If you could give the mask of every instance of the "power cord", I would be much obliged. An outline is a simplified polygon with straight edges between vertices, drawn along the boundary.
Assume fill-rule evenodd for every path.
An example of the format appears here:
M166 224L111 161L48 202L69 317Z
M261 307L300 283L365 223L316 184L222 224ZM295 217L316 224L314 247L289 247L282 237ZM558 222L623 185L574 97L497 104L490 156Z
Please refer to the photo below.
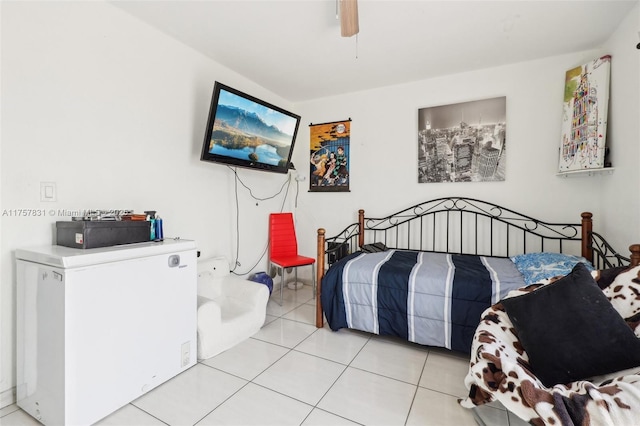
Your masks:
M249 191L249 195L256 201L264 201L272 199L279 195L284 189L285 185L290 184L290 176L287 174L287 178L277 193L269 197L261 198L254 196L252 191L240 178L236 170L238 169L227 166L232 170L235 176L236 180L236 196L237 194L237 182L240 182L242 186L243 186ZM285 198L286 200L286 193Z
M287 179L285 180L277 193L271 196L265 198L261 198L254 196L252 191L240 178L237 172L237 169L227 166L232 170L235 176L234 182L234 186L236 209L236 258L233 269L230 272L237 275L245 275L251 271L262 261L266 254L268 249L268 239L260 257L248 271L243 273L235 272L236 268L242 266L239 261L240 241L239 199L238 194L238 181L245 188L248 190L250 196L257 201L263 201L275 198L280 194L281 194L286 185L287 190L284 195L280 209L280 213L283 211L285 202L288 194L291 181L291 175L287 175Z

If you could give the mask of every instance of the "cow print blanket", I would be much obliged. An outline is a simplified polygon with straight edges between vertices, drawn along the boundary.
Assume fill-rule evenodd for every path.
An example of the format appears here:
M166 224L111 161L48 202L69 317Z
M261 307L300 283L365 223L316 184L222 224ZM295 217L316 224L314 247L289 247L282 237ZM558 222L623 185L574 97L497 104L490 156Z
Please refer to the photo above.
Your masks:
M514 328L502 304L498 303L484 311L473 341L469 371L465 379L465 384L469 391L468 397L459 402L463 407L470 408L497 400L507 409L522 419L534 425L640 425L640 367L607 375L546 388L533 374L528 362L528 357L514 333ZM605 271L596 271L592 273L598 284L612 304L640 339L640 265L632 268L623 267ZM552 280L510 292L507 297L517 296L554 281Z

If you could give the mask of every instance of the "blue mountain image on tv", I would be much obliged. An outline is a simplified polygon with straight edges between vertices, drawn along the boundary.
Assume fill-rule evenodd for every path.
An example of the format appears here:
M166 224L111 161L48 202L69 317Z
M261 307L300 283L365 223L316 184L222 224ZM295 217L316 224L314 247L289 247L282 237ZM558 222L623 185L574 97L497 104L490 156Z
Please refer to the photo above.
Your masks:
M218 105L211 137L209 153L273 165L284 164L288 158L292 137L283 132L275 126L269 125L262 120L257 114L236 107L224 105Z
M284 159L279 156L274 148L268 145L261 145L255 148L247 147L240 149L228 149L218 144L214 144L210 151L211 154L219 155L223 156L236 158L245 160L249 160L272 165L278 165Z

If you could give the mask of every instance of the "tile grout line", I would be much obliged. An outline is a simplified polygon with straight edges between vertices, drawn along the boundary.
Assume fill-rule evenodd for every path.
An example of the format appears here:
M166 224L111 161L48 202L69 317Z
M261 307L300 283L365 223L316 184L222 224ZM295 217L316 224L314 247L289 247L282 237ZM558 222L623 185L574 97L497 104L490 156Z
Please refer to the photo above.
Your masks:
M417 396L417 394L420 388L420 383L426 367L426 364L430 354L431 354L431 350L427 348L427 354L425 357L420 375L418 378L418 383L415 390L408 412L407 412L404 424L405 425L408 423L411 412Z

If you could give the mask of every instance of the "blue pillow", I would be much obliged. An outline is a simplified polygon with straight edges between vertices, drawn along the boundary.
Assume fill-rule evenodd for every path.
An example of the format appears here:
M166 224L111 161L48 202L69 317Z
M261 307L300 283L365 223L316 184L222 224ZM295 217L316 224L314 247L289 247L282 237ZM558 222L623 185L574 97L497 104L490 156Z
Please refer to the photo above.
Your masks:
M577 256L558 253L543 252L539 253L531 253L514 256L511 259L524 278L526 284L533 284L557 276L564 276L570 273L577 263L583 263L589 271L594 271L593 267L585 258Z

